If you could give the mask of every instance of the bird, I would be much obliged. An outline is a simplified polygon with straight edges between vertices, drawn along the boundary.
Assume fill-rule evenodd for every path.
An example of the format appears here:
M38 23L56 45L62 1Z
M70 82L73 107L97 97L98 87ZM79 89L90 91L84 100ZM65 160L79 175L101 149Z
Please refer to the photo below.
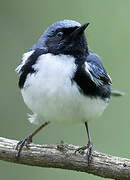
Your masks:
M88 143L84 146L79 147L76 151L85 150L87 149L86 158L86 162L88 165L92 158L92 152L93 146L88 126L88 122L89 122L100 117L108 105L110 100L111 95L119 96L123 94L111 88L112 81L109 75L106 71L99 56L88 48L88 42L85 33L85 31L90 23L81 24L77 21L65 19L55 22L46 29L41 36L35 45L34 45L26 52L24 54L21 62L16 69L19 77L18 85L21 91L22 96L25 103L32 112L33 114L29 114L28 118L31 123L37 123L42 122L42 125L31 134L17 143L16 150L17 150L16 157L18 158L22 150L23 146L28 146L32 142L32 138L44 127L51 123L62 124L68 124L80 123L85 124L88 138Z

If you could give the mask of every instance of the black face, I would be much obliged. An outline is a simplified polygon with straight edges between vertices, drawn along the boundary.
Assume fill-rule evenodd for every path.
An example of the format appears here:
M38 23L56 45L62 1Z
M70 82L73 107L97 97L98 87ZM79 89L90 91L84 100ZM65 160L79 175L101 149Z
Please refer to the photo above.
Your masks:
M48 34L46 39L45 44L47 47L49 53L58 54L66 54L71 55L71 54L76 56L82 53L83 54L88 52L87 42L85 36L84 31L88 25L88 24L89 23L85 24L80 27L76 26L74 27L64 28L59 28L54 31L53 30L49 33Z

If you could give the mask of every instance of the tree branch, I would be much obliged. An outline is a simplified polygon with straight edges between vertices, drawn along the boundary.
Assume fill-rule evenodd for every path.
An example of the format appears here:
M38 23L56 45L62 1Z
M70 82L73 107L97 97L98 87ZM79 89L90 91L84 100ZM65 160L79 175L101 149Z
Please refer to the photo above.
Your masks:
M44 145L30 144L28 150L25 146L22 151L20 155L19 160L17 160L15 156L16 152L15 148L18 141L14 140L12 140L0 137L0 160L1 160L22 164L34 166L55 168L59 168L63 169L72 170L89 173L102 177L107 178L118 179L128 179L130 180L130 160L125 158L116 157L93 151L92 160L88 168L86 165L86 153L84 152L79 153L78 151L75 155L75 151L77 147L78 148L77 146L65 144L62 143L57 145Z

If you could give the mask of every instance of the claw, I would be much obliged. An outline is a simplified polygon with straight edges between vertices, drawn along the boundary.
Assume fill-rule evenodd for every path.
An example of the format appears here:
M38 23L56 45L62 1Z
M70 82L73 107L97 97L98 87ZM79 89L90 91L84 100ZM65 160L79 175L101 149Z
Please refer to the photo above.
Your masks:
M87 145L80 147L75 150L75 153L78 152L82 151L80 150L85 151L87 148L87 161L86 162L88 167L90 162L91 162L92 156L92 151L93 145L90 141Z
M42 129L51 122L46 122L43 124L38 128L30 135L28 136L24 139L18 142L16 148L15 149L17 150L16 157L18 159L23 148L25 145L28 149L28 145L32 142L33 135L34 136Z
M87 151L87 166L88 166L92 159L92 153L93 145L94 144L90 143Z
M16 157L18 159L23 148L25 145L28 149L28 145L32 142L32 138L33 137L29 136L24 139L18 142L15 149L17 150Z
M75 155L78 151L80 153L82 151L86 150L88 148L86 144L85 146L82 146L80 147L75 150Z

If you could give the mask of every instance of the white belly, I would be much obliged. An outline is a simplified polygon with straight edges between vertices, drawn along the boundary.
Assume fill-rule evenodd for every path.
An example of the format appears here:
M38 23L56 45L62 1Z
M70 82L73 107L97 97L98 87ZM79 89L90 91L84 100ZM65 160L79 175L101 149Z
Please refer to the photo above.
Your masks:
M59 58L59 56L52 56L51 54L47 54L39 57L37 64L33 67L37 70L37 73L32 74L28 75L28 76L23 89L21 91L25 102L35 115L37 115L41 120L46 121L66 123L71 123L76 122L78 123L91 120L96 118L100 116L108 104L103 100L99 98L90 98L85 96L80 93L76 84L71 82L71 78L76 70L76 66L72 57L63 55ZM62 61L61 59L62 56Z

